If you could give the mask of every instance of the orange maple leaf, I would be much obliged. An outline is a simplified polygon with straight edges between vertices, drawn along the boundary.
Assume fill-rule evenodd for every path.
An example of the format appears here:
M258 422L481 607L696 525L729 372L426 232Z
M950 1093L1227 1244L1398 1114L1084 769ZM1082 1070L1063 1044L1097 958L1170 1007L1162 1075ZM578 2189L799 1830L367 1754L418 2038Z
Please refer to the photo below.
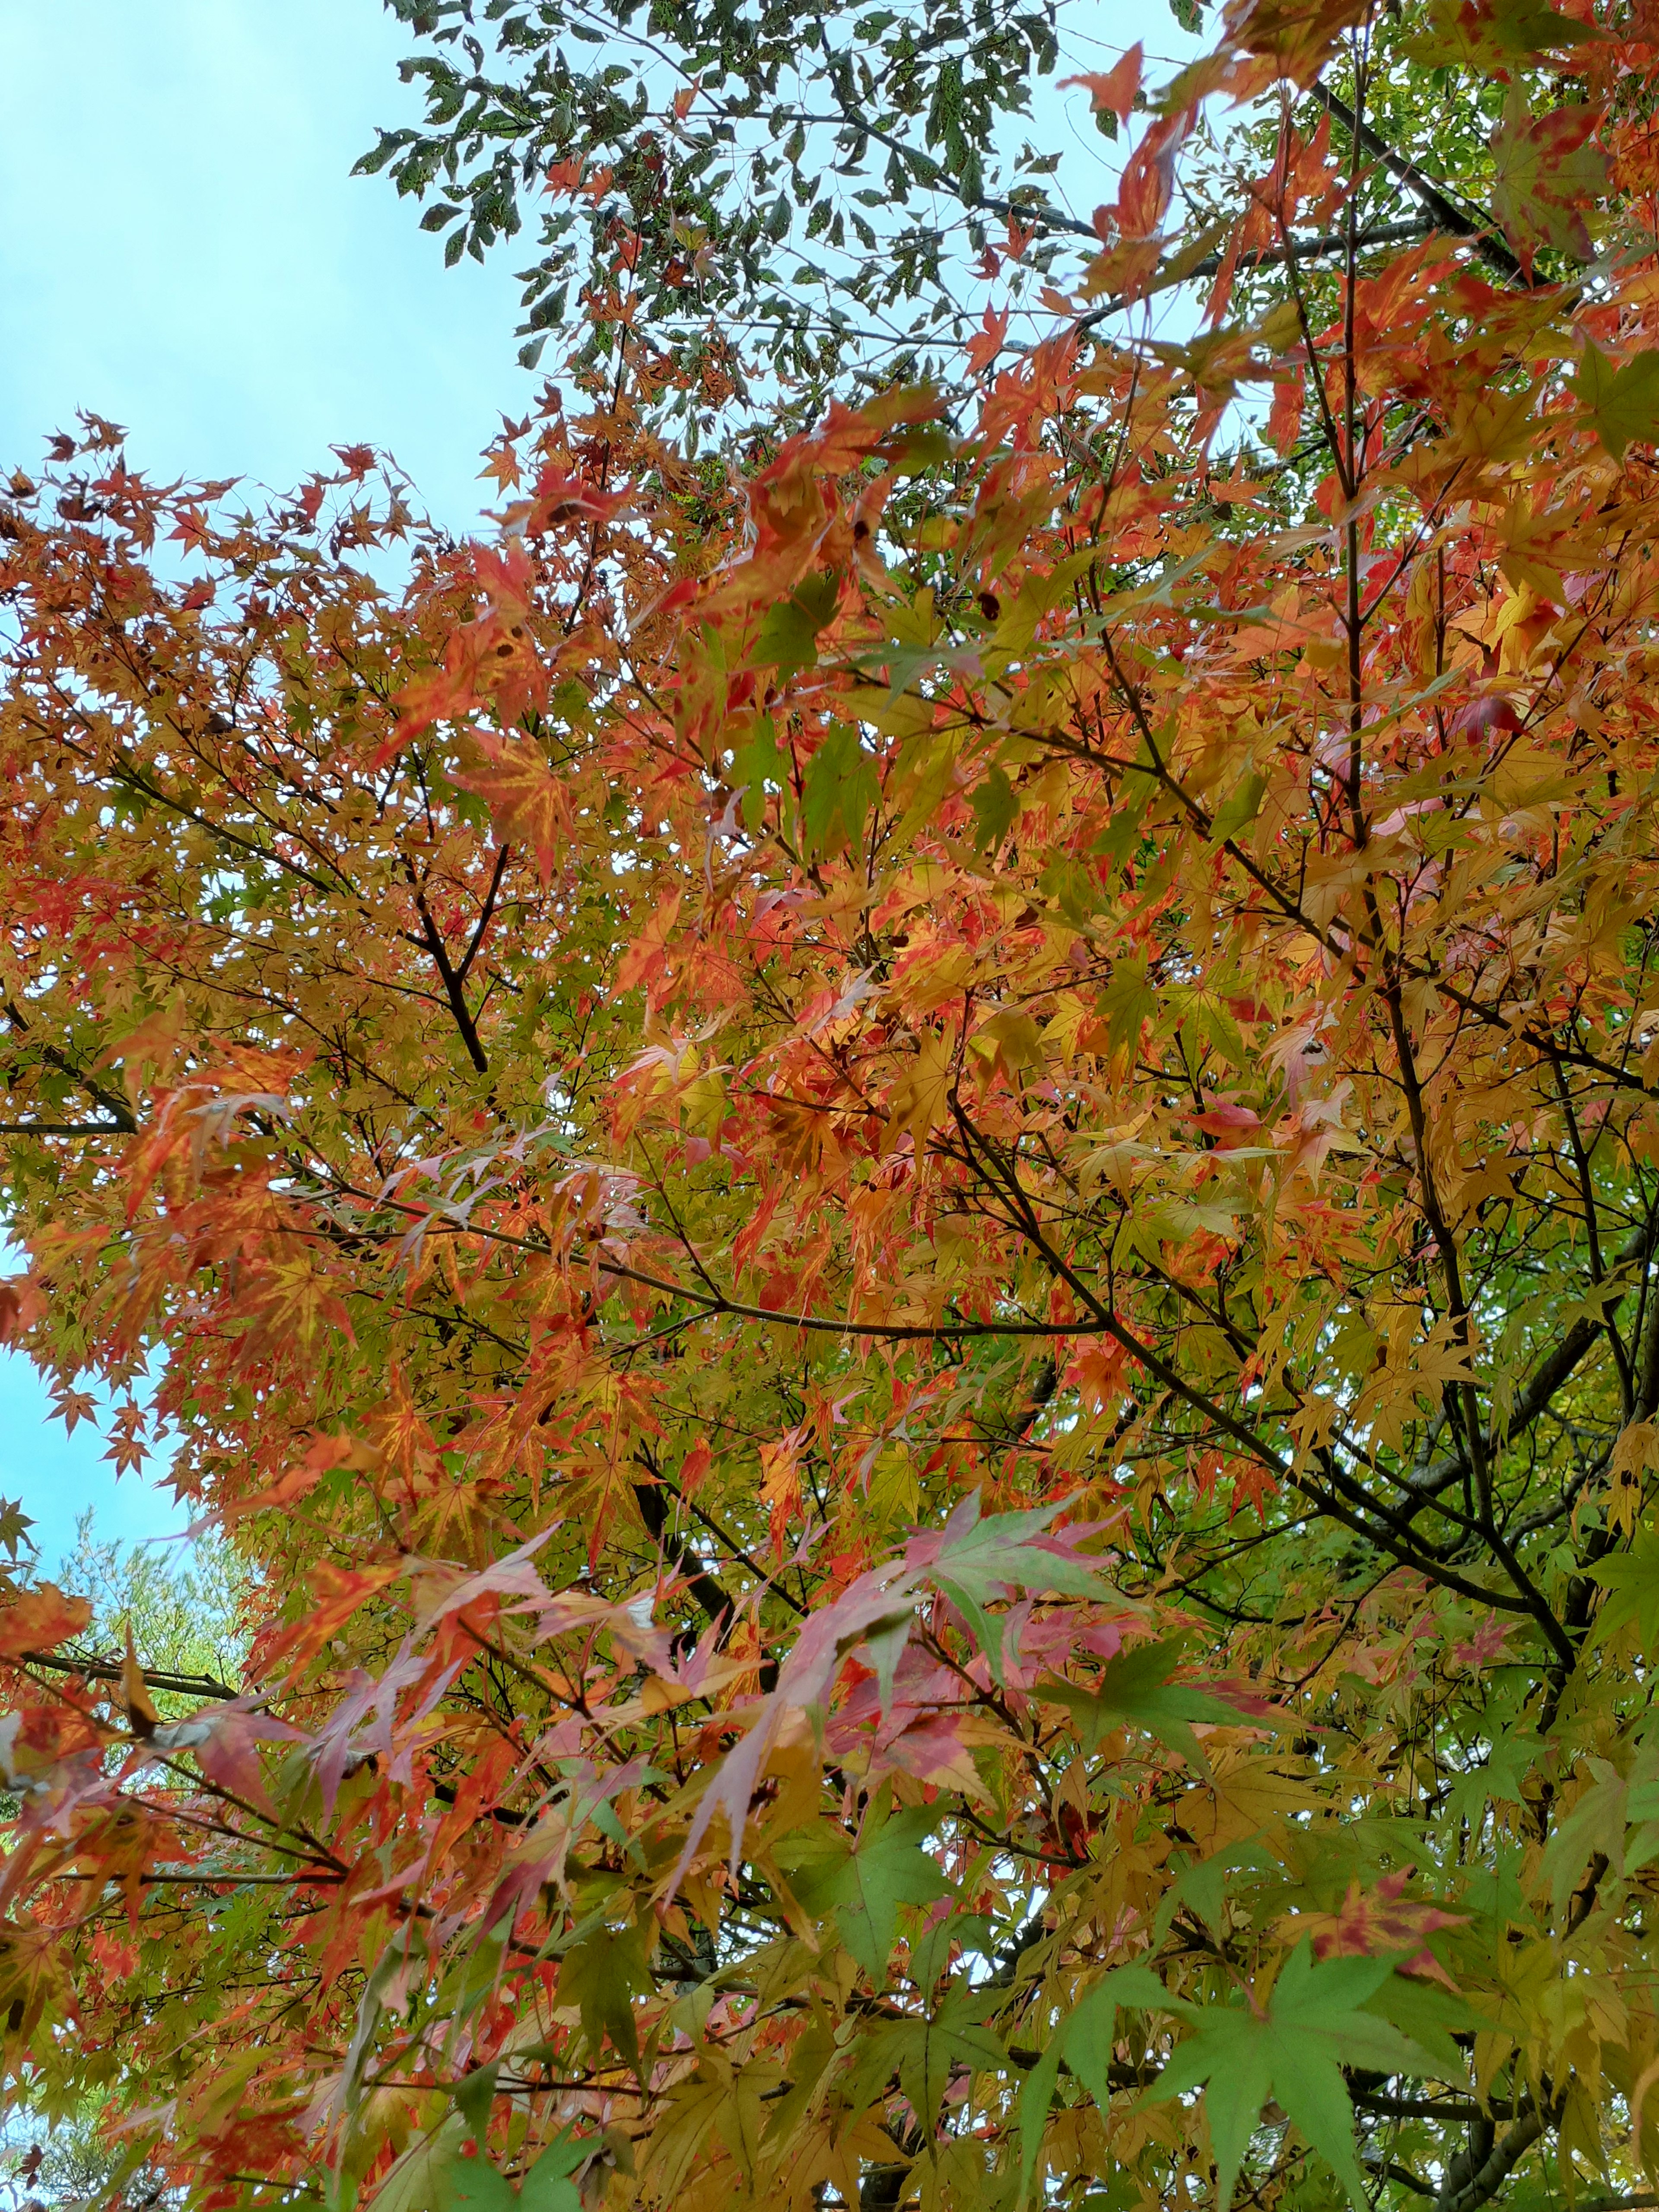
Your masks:
M1109 111L1116 115L1120 124L1126 126L1141 82L1144 51L1139 42L1125 52L1111 70L1102 73L1084 73L1060 81L1060 90L1079 85L1089 89L1093 112Z
M91 1621L92 1607L85 1599L67 1595L57 1584L48 1583L0 1606L0 1658L15 1660L32 1651L51 1650L83 1632Z
M468 739L468 754L477 763L469 773L453 776L457 787L482 797L487 804L498 844L523 846L533 854L542 884L550 881L561 851L568 844L571 816L565 786L553 772L534 740L526 737L508 738L480 732Z

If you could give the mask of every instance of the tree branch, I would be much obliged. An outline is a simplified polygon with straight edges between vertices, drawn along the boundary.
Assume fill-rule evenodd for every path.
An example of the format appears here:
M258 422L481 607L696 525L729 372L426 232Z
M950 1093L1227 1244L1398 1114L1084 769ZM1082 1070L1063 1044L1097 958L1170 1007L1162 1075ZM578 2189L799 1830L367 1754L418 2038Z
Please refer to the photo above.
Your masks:
M175 1694L220 1701L234 1700L242 1693L210 1676L179 1674L165 1670L142 1668L138 1671L145 1686ZM33 1651L21 1654L21 1662L55 1673L80 1677L84 1680L119 1683L125 1672L122 1662L95 1657L62 1657Z
M1475 2212L1497 2192L1515 2166L1559 2114L1559 2106L1553 2106L1547 2112L1534 2105L1476 2166L1467 2155L1454 2160L1448 2168L1444 2185L1436 2201L1436 2212Z
M67 1054L51 1043L34 1040L30 1022L15 1001L7 1000L4 1008L6 1018L19 1035L27 1037L33 1051L74 1081L109 1115L114 1132L137 1134L137 1122L127 1102L118 1093L107 1090L86 1073ZM29 1125L41 1133L82 1134L81 1127ZM21 1133L15 1128L8 1133Z
M1390 147L1370 125L1357 118L1352 109L1323 83L1315 83L1310 88L1312 96L1368 155L1377 160L1419 201L1440 228L1471 241L1482 258L1510 283L1532 289L1518 259L1492 230L1460 210L1418 165Z
M481 1073L489 1073L489 1063L466 1003L462 986L463 975L452 965L441 933L426 903L422 890L415 886L416 904L422 921L424 941L437 968L457 1027L475 1069Z

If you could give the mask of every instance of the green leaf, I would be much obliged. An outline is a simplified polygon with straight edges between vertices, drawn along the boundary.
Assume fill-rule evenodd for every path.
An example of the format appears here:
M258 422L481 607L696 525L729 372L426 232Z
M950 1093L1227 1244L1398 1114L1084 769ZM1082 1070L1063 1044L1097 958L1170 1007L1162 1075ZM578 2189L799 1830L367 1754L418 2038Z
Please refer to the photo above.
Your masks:
M834 725L809 763L803 786L803 819L808 846L815 856L826 859L849 846L856 847L862 842L865 821L881 795L874 759L861 747L857 732L849 725Z
M1163 1741L1204 1773L1208 1767L1191 1726L1193 1721L1237 1725L1241 1716L1222 1699L1194 1686L1171 1682L1169 1679L1182 1654L1178 1639L1139 1645L1120 1652L1103 1671L1096 1684L1087 1686L1047 1676L1036 1684L1036 1694L1067 1707L1076 1719L1085 1749L1092 1750L1107 1733L1127 1722Z
M1158 1978L1150 1968L1135 1966L1110 1971L1091 1988L1063 2025L1060 2039L1066 2060L1103 2115L1108 2110L1111 2092L1109 2072L1117 2011L1128 2006L1148 2010L1182 2010L1179 2002L1170 1998Z
M1614 459L1621 459L1628 445L1633 441L1653 442L1659 434L1659 352L1639 353L1618 370L1592 340L1586 340L1581 365L1571 386L1575 395L1593 419L1597 436Z
M1522 92L1513 83L1502 119L1490 142L1495 164L1491 205L1508 239L1526 267L1538 249L1548 247L1584 262L1595 252L1583 212L1599 198L1607 183L1607 158L1586 141L1600 112L1594 106L1568 103L1532 116Z
M745 826L751 831L757 828L764 816L769 783L784 790L787 784L787 763L779 746L772 716L763 714L757 717L750 742L734 751L731 773L732 789L742 791L741 813Z
M1644 1656L1659 1650L1659 1540L1646 1523L1638 1534L1638 1548L1601 1559L1588 1567L1589 1577L1612 1594L1599 1611L1596 1624L1597 1641L1605 1642L1626 1624L1635 1624Z
M1002 1619L985 1609L997 1592L1013 1585L1031 1593L1096 1597L1102 1591L1098 1574L1088 1562L1026 1540L1047 1528L1060 1510L1060 1503L1033 1511L978 1519L976 1495L954 1515L927 1568L938 1588L957 1605L984 1649L994 1678L1002 1681Z
M1268 1854L1253 1839L1240 1839L1209 1856L1186 1864L1170 1889L1157 1919L1157 1926L1165 1934L1181 1903L1189 1904L1218 1942L1224 1932L1223 1918L1229 1876L1243 1870L1267 1871L1273 1863Z
M881 1978L891 1947L900 1905L924 1905L950 1893L950 1885L934 1860L921 1846L938 1817L929 1808L908 1808L877 1822L873 1807L846 1869L844 1898L837 1902L836 1918L848 1949L874 1980Z
M1266 787L1265 779L1253 771L1244 775L1212 819L1212 842L1218 845L1237 836L1257 815Z
M466 2124L459 2114L451 2111L438 2128L419 2137L406 2148L382 2179L373 2200L373 2212L436 2212L439 2206L456 2201L444 2196L450 2166L459 2162L459 2147L466 2134Z
M1156 1975L1147 1967L1130 1967L1109 1972L1086 1992L1075 2008L1059 2023L1039 2061L1029 2072L1021 2092L1018 2112L1022 2154L1018 2204L1023 2205L1028 2197L1039 2153L1044 2122L1054 2095L1062 2058L1105 2113L1110 2098L1109 2066L1117 2009L1125 2006L1182 2011L1188 2008L1170 1998Z
M817 574L803 578L788 598L775 605L763 622L753 656L757 665L775 665L781 681L816 660L816 639L834 612L839 594L839 581L832 575Z
M35 1525L33 1519L22 1512L21 1501L0 1498L0 1544L15 1561L17 1558L20 1546L25 1541L26 1530Z
M1151 2092L1148 2101L1164 2102L1201 2085L1217 2170L1217 2212L1227 2212L1245 2154L1269 2094L1276 2098L1307 2143L1331 2166L1360 2212L1369 2203L1354 2145L1352 2106L1341 2069L1356 2063L1391 2074L1425 2070L1426 2057L1389 2022L1364 2009L1393 1973L1393 1960L1352 1957L1316 1966L1306 1942L1291 1955L1279 1978L1265 2014L1243 2004L1206 2008L1194 2016L1192 2033L1182 2042Z
M453 2089L453 2101L477 2139L482 2143L486 2137L499 2068L495 2063L478 2068L465 2076Z
M901 1905L924 1905L950 1893L950 1886L933 1857L921 1847L939 1818L929 1808L908 1808L889 1815L884 1792L873 1801L856 1844L827 1829L784 1841L775 1854L800 1904L817 1918L833 1913L847 1949L878 1988L884 1985Z
M1201 2052L1206 2083L1205 2106L1216 2168L1215 2202L1218 2212L1229 2212L1239 2170L1273 2081L1273 2045L1268 2037L1252 2034L1253 2023L1243 2015L1232 2015L1200 2032L1188 2064L1195 2066Z
M917 2112L935 2112L939 2108L952 2074L961 2069L974 2072L1000 2072L1008 2062L1001 2043L989 2028L950 2017L969 1997L965 1991L960 1998L951 1998L942 2016L922 2023L908 2052L901 2057L899 2067L900 2087Z
M1479 2014L1461 1994L1420 1978L1395 1972L1362 2008L1385 2018L1407 2039L1425 2071L1436 2072L1442 2080L1456 2082L1464 2079L1466 2060L1453 2034L1497 2025Z
M458 2157L438 2168L431 2212L512 2212L517 2201L508 2182L484 2157L471 2158Z
M1473 9L1460 0L1433 0L1424 31L1405 40L1405 51L1423 67L1459 66L1491 76L1512 65L1565 48L1603 40L1608 35L1598 27L1561 15L1540 0L1493 0L1486 7Z
M574 2176L594 2146L580 2138L562 2135L547 2146L525 2175L520 2187L519 2198L521 2212L581 2212L581 2195Z
M1060 2035L1055 2034L1026 2078L1018 2100L1018 2117L1021 2142L1020 2181L1016 2206L1023 2208L1028 2197L1041 2148L1043 2128L1057 2083L1062 2052Z
M1157 995L1149 981L1146 963L1143 957L1119 959L1115 964L1113 973L1101 997L1100 1006L1108 1020L1108 1045L1112 1053L1137 1044L1143 1023L1152 1016L1157 1008Z
M1017 817L1020 809L1011 780L1001 768L994 763L970 796L975 824L975 842L978 850L991 850L1000 844Z
M619 1929L603 1923L563 1954L558 1984L558 2003L580 2008L583 2031L590 2048L596 2057L606 2038L637 2071L639 2047L631 1999L651 1994L654 1986L647 1962L653 1933L648 1924L636 1922Z

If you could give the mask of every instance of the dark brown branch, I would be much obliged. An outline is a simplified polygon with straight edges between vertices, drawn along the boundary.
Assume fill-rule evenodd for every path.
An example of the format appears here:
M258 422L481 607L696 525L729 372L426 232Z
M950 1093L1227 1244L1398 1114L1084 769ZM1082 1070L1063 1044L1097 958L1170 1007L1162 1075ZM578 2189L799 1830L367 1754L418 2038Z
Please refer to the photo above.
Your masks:
M720 1626L724 1634L736 1618L736 1604L721 1583L703 1566L688 1544L670 1533L668 1501L659 1481L636 1482L632 1489L647 1533L663 1552L665 1560L686 1577L690 1592L711 1622Z
M1350 106L1322 82L1310 88L1314 98L1367 154L1381 162L1421 204L1440 228L1470 240L1481 258L1509 281L1531 289L1530 283L1515 254L1486 226L1462 210L1412 160L1396 152L1370 125L1357 118Z
M490 1066L465 1000L462 985L462 975L450 962L441 933L427 905L422 890L415 888L416 904L422 921L424 942L438 969L456 1025L476 1071L486 1074Z
M221 1701L234 1700L241 1692L210 1676L178 1674L168 1671L140 1668L140 1677L146 1686L174 1694ZM22 1663L60 1674L79 1677L84 1680L117 1683L123 1680L124 1668L119 1661L94 1657L64 1657L28 1651L21 1655Z
M28 1018L14 1001L7 1000L4 1009L7 1019L19 1034L28 1038L33 1050L81 1086L109 1116L115 1132L135 1134L138 1126L127 1101L118 1093L108 1090L86 1073L70 1057L52 1043L34 1040ZM46 1130L42 1125L31 1125L40 1133L77 1134L83 1132L78 1127Z
M1466 2158L1455 2159L1448 2169L1444 2185L1436 2200L1436 2212L1475 2212L1494 2195L1559 2112L1547 2112L1534 2106L1472 2170Z
M464 983L475 961L495 911L499 892L511 854L511 847L504 844L499 851L477 924L456 974L458 983Z
M111 1121L92 1123L58 1123L35 1121L15 1123L0 1123L0 1135L74 1137L108 1134L131 1133L130 1126Z
M1379 2170L1383 2177L1399 2183L1413 2193L1425 2198L1432 2198L1435 2192L1431 2187L1396 2160L1389 2160Z

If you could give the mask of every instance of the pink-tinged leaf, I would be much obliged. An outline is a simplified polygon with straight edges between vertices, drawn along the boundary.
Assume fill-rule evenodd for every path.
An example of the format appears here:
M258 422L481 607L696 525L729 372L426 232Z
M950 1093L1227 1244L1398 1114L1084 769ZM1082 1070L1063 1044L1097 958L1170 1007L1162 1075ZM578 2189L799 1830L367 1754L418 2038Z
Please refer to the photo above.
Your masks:
M1607 179L1607 157L1588 142L1601 119L1601 111L1594 106L1576 104L1556 107L1534 118L1528 112L1523 94L1514 93L1490 142L1497 171L1492 194L1492 209L1519 260L1529 273L1536 252L1548 247L1583 262L1592 258L1595 249L1584 213L1604 192Z
M535 1555L550 1540L562 1523L556 1521L521 1546L485 1568L468 1574L443 1561L412 1561L409 1566L417 1627L425 1631L444 1618L489 1595L523 1600L534 1607L545 1607L550 1595L532 1564Z
M1297 1934L1310 1936L1315 1957L1321 1961L1340 1957L1377 1957L1407 1952L1399 1971L1455 1986L1422 1940L1435 1930L1466 1924L1468 1916L1448 1912L1432 1903L1411 1901L1402 1895L1411 1875L1406 1869L1383 1877L1372 1890L1363 1892L1358 1881L1352 1881L1340 1908L1334 1913L1297 1916L1292 1924Z
M457 787L484 799L498 846L516 845L533 855L540 880L545 884L553 877L559 856L568 848L571 827L568 793L532 738L524 736L504 737L485 732L471 733L466 746L472 767L452 777Z

